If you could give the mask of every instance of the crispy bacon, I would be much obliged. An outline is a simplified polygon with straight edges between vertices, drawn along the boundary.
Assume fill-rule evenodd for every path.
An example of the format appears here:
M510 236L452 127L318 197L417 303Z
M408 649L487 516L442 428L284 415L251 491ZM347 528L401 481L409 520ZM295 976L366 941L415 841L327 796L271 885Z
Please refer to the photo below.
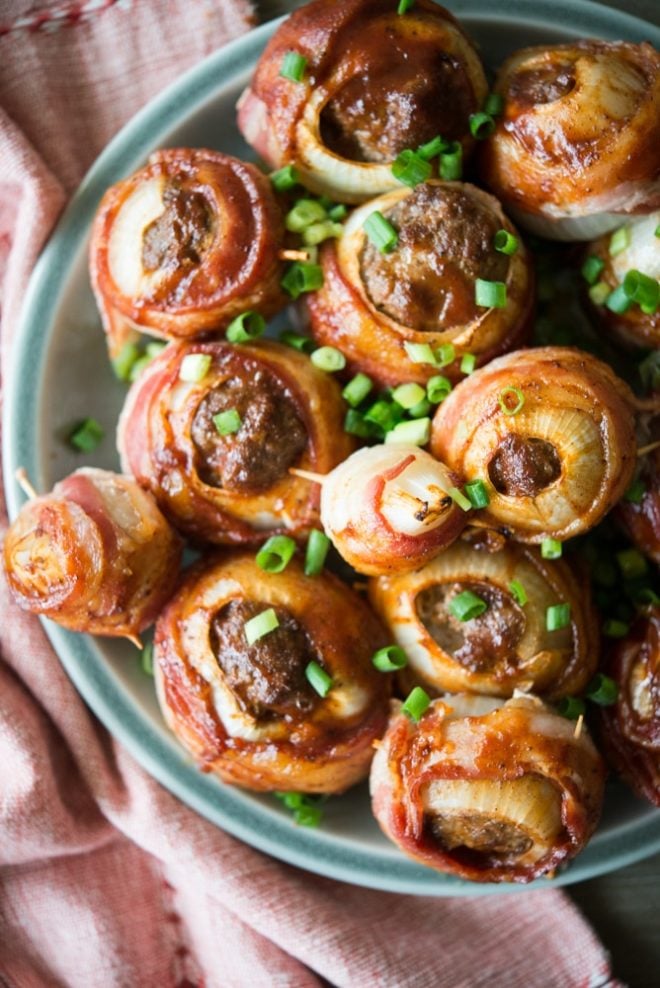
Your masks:
M4 544L4 563L9 586L17 603L24 609L47 616L68 629L96 634L133 638L154 621L175 586L182 549L181 541L161 515L152 496L129 478L98 469L82 468L57 484L51 493L27 502L8 530Z
M224 328L234 317L249 309L269 316L287 304L280 286L284 263L277 258L284 238L283 216L268 179L253 165L213 150L177 148L154 152L145 168L110 188L103 197L92 228L90 263L92 283L105 328L110 355L114 357L138 330L166 339L195 338L207 332Z
M553 870L581 851L596 828L602 805L605 768L585 729L576 738L574 723L559 716L534 697L519 697L505 702L460 694L434 701L415 725L395 706L386 735L373 761L371 779L372 809L383 831L408 855L435 869L474 881L526 883Z
M313 793L340 793L366 776L373 753L373 742L383 734L387 719L388 681L371 664L372 653L387 642L383 629L366 604L334 576L327 573L306 578L301 562L295 557L281 574L267 576L256 564L252 554L233 552L218 559L206 559L191 571L157 624L155 643L156 679L160 703L166 722L204 770L217 773L224 781L261 791L292 790ZM277 613L278 626L249 646L243 620L271 608ZM310 661L316 662L333 681L325 698L312 688L304 673Z
M271 534L285 532L300 536L319 523L319 488L308 480L291 477L287 469L293 466L325 474L353 450L353 441L343 429L344 408L338 385L330 376L315 368L306 356L272 341L235 345L221 341L192 344L170 344L132 387L120 419L118 442L124 468L153 493L162 509L174 524L193 539L219 543L254 543ZM201 381L184 383L179 376L183 360L192 353L211 357L210 368ZM221 436L213 419L218 413L236 410L242 423L236 432Z

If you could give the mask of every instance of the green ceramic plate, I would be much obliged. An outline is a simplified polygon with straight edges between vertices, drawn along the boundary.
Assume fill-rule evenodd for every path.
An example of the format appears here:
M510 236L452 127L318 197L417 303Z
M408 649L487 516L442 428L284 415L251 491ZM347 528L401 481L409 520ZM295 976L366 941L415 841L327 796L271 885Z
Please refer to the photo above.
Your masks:
M95 466L118 468L113 436L125 389L112 376L85 266L91 218L105 189L143 164L152 149L176 145L209 146L240 156L250 155L235 126L234 105L275 25L270 23L221 50L190 71L142 111L116 137L90 170L37 264L25 304L7 395L4 461L9 514L15 515L23 501L13 477L17 467L24 466L39 490L45 490L82 463L62 440L74 421L93 414L106 428L106 439L88 462ZM447 878L407 859L382 836L370 812L366 785L329 802L323 826L316 831L296 826L274 799L233 789L198 771L163 725L150 681L139 670L135 652L128 643L71 634L46 621L46 631L74 684L107 728L155 778L198 812L237 837L283 860L331 877L391 891L437 895L476 895L513 890L519 886L481 886ZM447 1L482 47L486 61L495 67L510 51L528 44L563 41L586 36L660 43L660 30L632 17L583 0L463 0ZM595 837L582 855L553 882L558 885L578 881L622 866L660 850L660 814L613 783L608 792L603 820Z

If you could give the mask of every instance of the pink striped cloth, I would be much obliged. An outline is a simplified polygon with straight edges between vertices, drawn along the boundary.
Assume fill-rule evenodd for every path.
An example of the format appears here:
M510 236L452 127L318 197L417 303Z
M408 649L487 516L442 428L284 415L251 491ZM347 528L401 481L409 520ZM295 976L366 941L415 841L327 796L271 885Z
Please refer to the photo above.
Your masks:
M509 988L572 988L611 984L606 953L564 894L550 889L507 897L437 900L373 892L316 877L271 859L223 834L151 780L93 717L70 684L36 620L15 609L2 582L0 646L0 982L21 988L64 986L75 988L181 988L188 986L304 988L329 983L350 988L505 985ZM0 0L0 274L2 374L5 378L20 305L31 268L60 211L89 164L121 124L163 86L215 48L248 29L254 17L246 0L92 0L76 3L47 3L37 10L31 0Z

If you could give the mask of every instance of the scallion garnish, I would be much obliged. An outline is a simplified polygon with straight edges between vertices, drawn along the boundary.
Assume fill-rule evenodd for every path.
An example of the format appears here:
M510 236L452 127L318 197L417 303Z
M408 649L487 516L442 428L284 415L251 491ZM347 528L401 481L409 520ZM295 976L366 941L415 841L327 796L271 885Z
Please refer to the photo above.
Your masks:
M96 419L92 418L86 418L82 422L78 423L69 435L69 442L72 447L81 452L90 453L96 449L104 437L104 429Z
M609 253L612 257L616 256L625 250L629 246L631 238L630 227L620 227L612 233L609 243Z
M399 153L392 165L392 173L395 178L402 183L410 187L415 187L429 178L432 172L432 167L429 162L414 151L410 149L406 149Z
M482 140L491 136L495 129L496 124L492 116L486 112L480 111L469 116L469 125L470 131L473 137L478 140Z
M457 181L461 179L462 175L462 147L459 142L453 141L440 153L439 164L440 177L446 181Z
M129 381L132 383L136 381L151 362L153 358L145 353L139 357L132 365L129 372Z
M599 277L605 266L604 260L591 254L584 262L581 268L581 274L585 281L590 285L595 285Z
M349 409L346 414L344 421L344 431L350 434L363 438L369 438L373 436L375 432L380 434L380 430L373 426L370 422L366 421L363 414L355 409Z
M556 559L562 557L562 543L554 538L545 538L541 544L541 554L544 559Z
M509 589L516 602L522 607L528 602L528 596L521 582L517 580L512 580L509 584Z
M397 444L395 443L423 446L429 442L431 431L431 423L430 418L425 417L399 423L390 430L386 432L385 439L385 444Z
M295 553L296 545L295 541L287 536L277 535L269 538L258 552L256 558L256 563L265 573L281 573L286 567Z
M605 621L602 627L603 633L606 637L614 638L617 639L625 637L628 632L630 627L628 623L617 619L610 619Z
M322 346L312 352L310 358L315 367L328 373L332 373L344 368L346 364L346 359L343 353L334 347L330 346Z
M448 608L451 614L458 620L462 622L466 622L479 616L485 612L488 608L487 602L473 592L468 590L456 595L449 601Z
M274 792L275 797L283 802L286 808L292 811L295 823L302 826L315 827L322 821L323 811L319 803L320 797L310 795L297 792Z
M242 420L238 411L234 408L213 415L212 420L219 435L224 436L236 433L240 430L242 424Z
M304 568L305 575L310 576L315 576L322 572L331 541L325 533L317 529L312 529L308 537Z
M470 511L472 507L471 501L465 496L459 488L452 486L447 492L453 501L464 511Z
M372 663L376 669L382 672L390 672L402 669L407 665L408 660L406 654L402 648L396 645L390 645L379 650L372 656Z
M346 205L341 203L331 206L328 210L328 216L333 222L337 222L345 218L348 211Z
M647 571L648 567L645 557L635 547L618 552L616 555L616 559L624 579L631 580L644 575Z
M130 380L130 373L133 366L140 356L140 350L136 343L128 341L123 346L119 353L112 360L112 365L114 373L119 380L126 381Z
M625 493L623 498L628 502L638 504L642 502L646 490L646 486L643 480L639 477L634 480Z
M611 292L610 286L607 282L601 281L591 287L588 292L590 300L597 305L604 305L608 298Z
M504 101L502 96L498 93L491 92L487 97L483 107L483 111L492 117L498 116L502 113L504 106Z
M588 685L585 691L585 695L593 702L601 706L611 706L616 702L619 692L616 682L611 678L601 673L597 673Z
M485 482L480 479L476 479L465 484L464 490L473 508L478 509L484 508L488 506L490 502L490 497Z
M466 375L470 375L474 371L476 363L476 356L470 353L466 353L461 357L460 368L461 372Z
M311 660L305 668L305 675L312 688L322 697L326 696L334 685L332 677L314 660Z
M268 608L254 617L245 622L244 627L244 631L248 644L250 645L279 627L279 621L276 613L273 608Z
M438 404L446 398L452 390L452 385L447 377L440 375L435 375L428 380L427 385L427 396L429 401L433 404Z
M292 298L297 299L301 294L317 290L323 285L323 271L319 265L303 261L297 261L290 265L286 271L280 283L283 288Z
M546 628L549 632L563 629L569 626L571 622L571 612L570 603L562 603L548 606L546 610Z
M455 349L454 345L450 343L446 343L437 348L435 352L436 354L436 362L440 368L450 365L455 359Z
M514 416L520 412L524 405L525 399L523 392L517 387L510 386L501 390L498 398L500 407L503 413L510 416ZM510 400L515 398L515 404Z
M226 331L226 337L230 342L235 343L248 342L259 338L264 334L266 327L266 323L264 318L260 313L249 310L236 317L229 325Z
M373 381L365 374L360 372L343 388L342 393L343 398L351 407L355 408L366 398L373 388Z
M477 278L475 282L475 302L477 306L487 308L502 308L506 306L507 302L507 288L504 282L493 281Z
M638 304L646 314L654 314L660 301L660 283L655 279L648 276L637 270L632 269L624 276L623 287L624 292L629 299Z
M426 397L426 390L418 384L414 383L405 383L395 388L392 395L393 400L398 403L401 407L407 410L411 409Z
M335 223L329 220L311 224L302 231L303 240L306 246L315 246L326 240L339 237L343 231L343 227L341 223Z
M295 204L291 210L287 213L285 221L286 229L292 232L300 233L312 224L326 219L327 215L325 208L316 200L312 199L300 199Z
M302 81L304 76L307 63L307 58L294 51L288 51L285 55L281 65L279 75L284 78L298 83Z
M204 379L210 368L212 360L210 354L200 353L191 353L184 356L181 362L179 370L179 379L185 382L192 383L197 383Z
M586 707L584 702L580 697L568 696L560 699L557 704L557 709L559 714L564 717L571 720L575 720L584 715Z
M431 700L428 695L421 687L417 686L412 689L401 708L401 712L415 723L419 721L422 716L429 707Z
M431 140L420 146L416 150L416 154L424 160L429 161L448 149L448 142L443 139L439 134Z
M382 253L387 253L392 251L398 242L398 234L396 230L380 211L376 210L369 214L363 224L363 227L371 243Z
M153 641L149 641L144 646L140 655L140 665L143 673L149 676L154 676L154 648Z
M414 0L399 0L397 11L397 15L402 15L409 11L414 5Z
M408 410L409 416L414 419L420 419L428 416L432 409L432 406L425 396L423 400Z
M315 347L314 341L308 337L289 330L285 330L280 333L278 338L280 342L301 352L312 351Z
M290 190L300 183L299 176L294 166L289 164L271 173L269 177L272 184L275 189L282 192Z
M425 343L416 343L405 341L404 348L410 360L414 363L425 363L437 365L436 357L430 345Z
M493 243L495 250L505 255L511 256L518 250L519 244L518 238L505 229L501 229L496 232Z

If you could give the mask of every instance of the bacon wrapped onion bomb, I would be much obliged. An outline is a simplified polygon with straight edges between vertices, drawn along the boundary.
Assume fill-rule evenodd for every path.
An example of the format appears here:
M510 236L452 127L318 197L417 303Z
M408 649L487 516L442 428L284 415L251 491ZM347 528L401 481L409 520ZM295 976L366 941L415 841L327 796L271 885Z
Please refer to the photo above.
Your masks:
M621 500L615 509L615 517L626 533L642 552L650 557L660 567L660 447L655 447L642 458L642 464L639 476L629 490L625 498Z
M652 214L620 228L611 235L601 237L587 248L583 272L590 284L589 299L603 329L626 346L660 348L660 238L655 234L660 226L660 209Z
M519 696L504 703L490 698L458 695L434 701L416 724L401 712L395 712L372 764L371 783L373 811L384 833L408 855L433 868L471 880L485 882L511 881L524 883L549 872L581 851L594 831L601 812L605 772L602 760L584 729L576 738L575 724L556 714L535 697Z
M616 770L637 794L660 807L660 609L656 608L647 616L639 619L628 636L616 644L608 670L618 685L620 691L615 705L602 708L602 737L608 758Z
M190 345L171 344L151 363L130 391L119 422L118 443L124 469L152 492L165 514L188 536L215 543L254 543L277 531L301 535L318 523L319 487L288 473L293 465L325 474L353 451L353 441L343 429L344 406L337 383L294 349L269 341L236 345L217 341Z
M418 447L393 444L359 449L323 479L321 502L321 519L326 532L343 558L359 572L369 575L406 572L421 566L456 539L466 524L466 514L451 497L450 491L456 490L457 478L439 462Z
M468 117L481 107L488 88L479 56L451 13L429 0L419 0L401 16L392 0L318 0L293 13L273 36L259 62L255 76L238 104L238 126L248 143L273 167L294 164L304 184L314 191L347 202L358 202L398 186L390 167L401 150L418 148L440 135L446 140L460 142L466 152L473 146Z
M455 359L441 371L455 380L460 376L460 361L468 353L480 364L522 343L530 326L533 303L533 276L529 256L496 199L470 184L431 181L410 188L397 190L363 205L351 215L339 240L325 244L320 254L325 281L319 290L306 296L313 334L319 342L341 348L352 367L363 371L385 386L403 381L426 382L439 371L435 360L440 347L449 346ZM378 212L392 228L393 242L385 251L372 242L368 231L371 215ZM494 300L479 297L480 285L501 285L502 297ZM498 232L506 237L514 253L503 253L495 247Z
M632 392L610 367L584 351L565 347L547 347L515 352L499 358L461 382L444 401L434 417L430 451L458 473L470 479L481 478L489 484L490 502L474 523L498 529L522 542L540 542L548 538L563 540L591 529L622 496L633 475L636 448Z
M175 587L183 544L160 513L152 496L129 478L98 469L83 468L56 484L52 492L27 502L9 528L4 541L4 565L10 590L19 607L43 615L71 630L132 639L154 621Z
M177 148L154 152L145 168L110 188L103 197L92 229L90 259L92 284L104 324L111 357L115 357L137 330L164 338L192 338L222 328L243 311L252 310L268 316L284 306L287 301L279 285L284 265L277 257L284 235L284 220L268 179L252 165L212 150Z
M420 684L431 693L465 691L509 697L519 688L555 699L580 692L594 673L598 655L598 627L586 586L563 560L543 560L538 550L509 543L501 550L493 553L475 549L460 539L422 568L412 573L381 577L370 582L369 594L372 604L408 657L408 666L400 675L406 689Z
M660 206L660 143L657 136L660 111L660 55L651 45L589 40L552 47L531 47L513 54L502 66L494 88L504 97L504 111L491 138L484 142L481 175L520 224L538 235L561 240L585 240L619 226L622 213L646 213Z
M201 762L203 770L216 772L223 780L257 790L293 790L310 793L340 793L366 776L373 753L373 742L383 734L387 720L388 679L373 668L370 658L386 641L383 630L365 603L338 579L327 573L307 578L295 557L281 574L266 576L249 555L234 552L221 561L210 560L195 567L158 621L155 639L156 683L163 716L182 744Z

